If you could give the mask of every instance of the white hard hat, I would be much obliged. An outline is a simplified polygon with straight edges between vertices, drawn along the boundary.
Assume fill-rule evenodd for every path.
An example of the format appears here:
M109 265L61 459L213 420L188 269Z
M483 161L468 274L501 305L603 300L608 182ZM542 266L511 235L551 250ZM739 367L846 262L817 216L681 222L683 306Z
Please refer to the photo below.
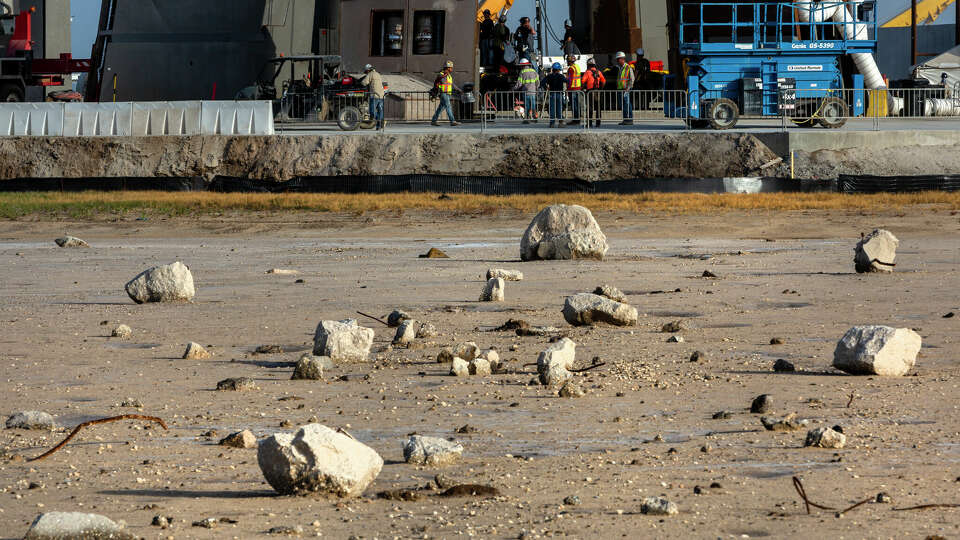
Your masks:
M639 56L644 56L644 50L641 46L641 48L636 49L636 54L639 58Z
M527 58L523 58L519 61L519 65L529 65L530 63L530 62Z
M368 71L366 72L373 70L373 66L369 64L366 64L364 68L364 71Z
M619 51L616 54L616 58L618 59L622 58L626 58L625 52Z

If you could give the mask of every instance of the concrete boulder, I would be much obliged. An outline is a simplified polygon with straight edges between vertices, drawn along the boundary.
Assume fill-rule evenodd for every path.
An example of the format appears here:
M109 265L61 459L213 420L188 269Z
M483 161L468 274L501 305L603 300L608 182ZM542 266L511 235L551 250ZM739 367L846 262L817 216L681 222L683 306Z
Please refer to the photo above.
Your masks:
M504 299L504 290L505 284L503 278L489 278L478 300L484 302L502 302Z
M374 330L360 326L355 319L348 319L341 321L324 320L320 322L315 333L313 354L319 356L327 356L337 362L362 362L367 360L374 337Z
M583 325L591 325L601 322L622 326L636 325L638 318L637 309L625 303L620 303L600 295L588 293L580 293L567 298L562 311L565 320L572 325L578 326Z
M5 427L9 429L46 430L52 430L57 428L56 424L52 416L48 413L41 411L22 411L11 416L6 420Z
M883 229L875 229L858 242L855 249L855 269L858 273L871 272L892 272L895 265L896 250L900 241L890 232Z
M574 367L576 345L570 338L562 338L540 353L537 360L537 369L541 384L548 386L559 386L574 376L568 371Z
M470 375L487 376L492 373L491 363L486 358L478 357L469 362L468 369Z
M877 325L854 326L846 332L835 348L833 366L848 373L858 375L902 376L914 367L922 341L920 335L908 328L895 328Z
M403 345L411 343L417 336L419 325L417 321L413 319L406 319L398 326L394 337L392 343L398 345Z
M523 281L523 272L504 269L488 269L486 276L487 280L494 278L500 278L506 281Z
M436 437L430 437L418 435L412 435L403 446L404 459L407 463L431 466L445 466L457 462L462 456L463 448L461 444Z
M546 207L535 216L526 230L521 240L521 260L526 261L548 259L572 259L585 258L602 260L608 249L606 238L590 211L582 206L557 204Z
M645 497L641 502L641 513L649 515L676 515L679 511L678 506L673 502L661 497Z
M295 433L278 433L264 439L258 444L258 463L267 482L280 494L304 494L316 492L343 497L354 497L360 495L377 477L383 466L383 460L373 449L347 435L320 424L309 424L302 427Z
M249 430L245 430L233 433L222 439L218 443L219 445L224 446L247 449L256 447L257 443L255 435Z
M208 359L212 357L212 354L201 345L195 342L189 342L186 347L182 357L184 359L195 360Z
M177 261L167 265L154 267L143 272L126 284L125 288L128 295L138 304L149 302L166 302L189 301L195 296L195 289L193 277L188 267L181 262Z
M458 377L465 377L470 375L469 363L465 360L458 357L453 357L451 364L451 368L450 375Z
M616 287L608 284L602 284L593 291L593 294L605 297L617 302L624 302L625 296L623 292Z
M478 356L480 350L478 346L475 342L465 342L456 346L453 350L453 355L468 361L472 360Z
M294 371L291 377L292 380L319 380L323 379L324 369L328 369L333 367L332 361L326 357L315 356L308 354L303 354L296 363Z
M71 236L58 237L60 238L55 239L55 243L60 247L65 248L90 247L87 242L79 238Z
M98 540L102 539L121 540L134 540L138 537L123 530L123 526L102 515L77 512L48 512L37 517L26 534L23 540L67 540L71 539Z
M809 431L806 436L804 444L805 447L814 447L836 449L841 449L845 446L846 438L844 434L829 427L821 427Z

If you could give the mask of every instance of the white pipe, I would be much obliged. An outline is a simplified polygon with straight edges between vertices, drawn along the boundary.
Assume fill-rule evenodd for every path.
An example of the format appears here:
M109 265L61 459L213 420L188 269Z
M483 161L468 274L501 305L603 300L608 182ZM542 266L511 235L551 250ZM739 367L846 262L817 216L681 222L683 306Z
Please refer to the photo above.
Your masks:
M960 116L960 102L954 99L931 98L924 101L924 116Z
M839 25L846 40L868 40L868 30L866 24L856 20L844 3L800 1L795 3L800 21L820 23L831 20ZM872 54L868 53L852 53L851 56L858 70L864 77L864 86L869 89L878 89L886 87Z

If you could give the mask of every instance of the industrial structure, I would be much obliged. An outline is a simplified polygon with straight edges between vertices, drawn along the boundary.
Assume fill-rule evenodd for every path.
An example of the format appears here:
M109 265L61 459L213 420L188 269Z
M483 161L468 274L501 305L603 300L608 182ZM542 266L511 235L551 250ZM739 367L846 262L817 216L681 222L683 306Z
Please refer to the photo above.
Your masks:
M8 43L14 31L14 22L12 17L24 12L30 12L30 49L32 58L57 60L64 54L71 54L70 0L0 0L0 16L7 17L8 24L4 24L0 34ZM23 97L29 100L38 101L44 98L43 91L63 90L69 87L69 80L62 85L49 84L43 87L27 85ZM9 94L2 97L7 100Z

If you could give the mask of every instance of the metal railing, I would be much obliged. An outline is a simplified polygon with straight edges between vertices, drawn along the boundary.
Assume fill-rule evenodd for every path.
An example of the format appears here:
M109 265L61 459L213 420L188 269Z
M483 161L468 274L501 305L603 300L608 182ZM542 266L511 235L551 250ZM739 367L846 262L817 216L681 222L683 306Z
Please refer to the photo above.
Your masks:
M586 128L585 119L587 111L587 102L583 92L554 92L541 90L536 92L514 91L490 91L485 93L478 104L477 111L481 121L481 129L486 130L494 126L503 127L532 124L540 126L566 126Z
M352 108L351 114L359 114L361 123L373 122L370 107L369 93L362 91L348 91L337 93L325 93L319 90L306 92L294 93L288 92L281 98L276 114L276 122L281 123L324 124L337 122L341 114ZM383 102L383 118L388 123L419 123L430 122L441 103L440 99L431 99L429 91L386 91ZM451 95L451 106L455 117L458 121L471 118L473 114L473 95L456 93ZM440 120L447 120L445 112L440 110Z
M592 90L587 92L587 107L590 120L589 127L594 128L616 125L649 127L657 125L672 125L676 127L686 128L688 112L687 92L682 90L631 90L627 91L611 90Z

